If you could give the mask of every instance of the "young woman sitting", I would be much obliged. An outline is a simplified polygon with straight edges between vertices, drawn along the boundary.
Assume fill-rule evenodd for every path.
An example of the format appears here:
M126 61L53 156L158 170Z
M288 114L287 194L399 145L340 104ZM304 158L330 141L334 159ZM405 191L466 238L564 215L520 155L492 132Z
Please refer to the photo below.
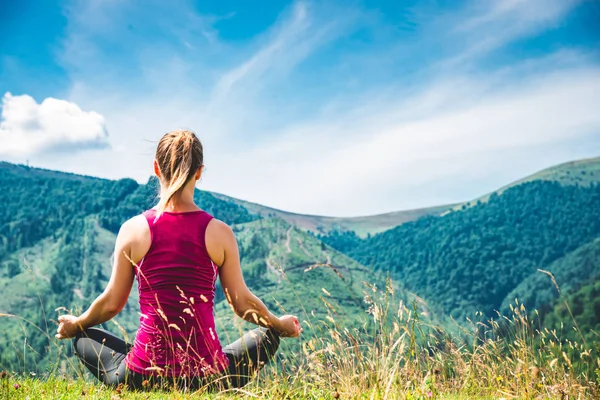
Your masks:
M63 315L59 317L57 339L74 338L76 354L93 375L106 384L116 386L122 383L134 389L167 385L193 389L216 386L227 388L243 386L277 351L280 337L297 337L302 330L296 317L289 315L277 317L249 290L243 279L236 239L230 227L199 208L193 201L195 185L203 173L203 148L195 133L178 129L163 136L157 147L154 171L160 182L160 201L155 207L125 222L120 229L116 241L112 274L106 289L81 316ZM226 298L238 316L261 327L247 333L234 343L222 347L215 329L214 302L217 275L220 280ZM116 316L126 304L135 277L139 281L140 325L132 345L104 330L94 327Z

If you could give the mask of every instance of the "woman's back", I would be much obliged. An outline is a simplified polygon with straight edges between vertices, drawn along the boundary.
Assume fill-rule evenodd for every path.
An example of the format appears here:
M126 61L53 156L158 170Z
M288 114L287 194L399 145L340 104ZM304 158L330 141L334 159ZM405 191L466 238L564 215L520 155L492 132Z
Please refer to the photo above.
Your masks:
M202 210L176 213L164 211L157 220L155 209L144 212L150 231L151 243L149 249L136 270L140 304L140 327L132 349L127 358L128 367L133 371L144 374L158 374L172 376L202 376L223 370L227 365L227 359L222 351L215 329L213 312L216 280L218 275L218 268L211 259L207 251L205 241L206 228L213 217Z

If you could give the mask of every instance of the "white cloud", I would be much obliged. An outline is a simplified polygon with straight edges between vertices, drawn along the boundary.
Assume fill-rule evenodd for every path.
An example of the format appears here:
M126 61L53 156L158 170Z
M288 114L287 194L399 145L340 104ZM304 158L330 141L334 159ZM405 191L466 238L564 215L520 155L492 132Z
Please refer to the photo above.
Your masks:
M88 112L81 110L77 104L54 98L46 98L40 105L31 96L25 95L15 96L7 92L2 99L2 111L0 123L0 155L7 156L24 156L42 153L48 151L59 152L67 150L90 148L102 148L109 147L108 138L104 117L96 112Z
M474 2L476 10L461 16L459 20L453 22L455 28L450 30L451 37L456 41L462 42L466 45L459 53L453 54L441 63L443 68L467 64L477 58L486 56L510 42L529 36L541 31L554 24L575 7L582 0L507 0L498 2ZM483 5L484 9L479 9Z

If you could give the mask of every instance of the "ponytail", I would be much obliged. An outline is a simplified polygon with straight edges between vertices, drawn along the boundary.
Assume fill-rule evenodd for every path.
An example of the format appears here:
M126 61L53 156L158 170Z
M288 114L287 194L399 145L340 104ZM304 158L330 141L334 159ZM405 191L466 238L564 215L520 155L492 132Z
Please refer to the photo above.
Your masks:
M175 194L182 190L189 180L192 179L197 170L203 165L203 149L199 140L193 132L186 130L177 130L168 133L163 136L159 142L156 153L156 158L160 171L161 189L160 200L156 208L156 220L160 217Z

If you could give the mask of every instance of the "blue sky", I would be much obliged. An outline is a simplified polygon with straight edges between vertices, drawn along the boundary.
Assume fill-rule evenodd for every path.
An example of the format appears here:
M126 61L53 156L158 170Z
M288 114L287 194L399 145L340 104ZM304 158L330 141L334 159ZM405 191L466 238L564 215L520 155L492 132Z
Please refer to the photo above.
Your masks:
M144 183L150 174L155 144L162 134L177 127L195 130L205 146L206 172L199 187L290 211L340 216L363 215L468 200L555 163L600 155L600 3L593 1L550 0L460 1L345 1L247 2L91 0L2 2L0 6L0 90L2 113L0 124L0 160L111 178L132 177Z

